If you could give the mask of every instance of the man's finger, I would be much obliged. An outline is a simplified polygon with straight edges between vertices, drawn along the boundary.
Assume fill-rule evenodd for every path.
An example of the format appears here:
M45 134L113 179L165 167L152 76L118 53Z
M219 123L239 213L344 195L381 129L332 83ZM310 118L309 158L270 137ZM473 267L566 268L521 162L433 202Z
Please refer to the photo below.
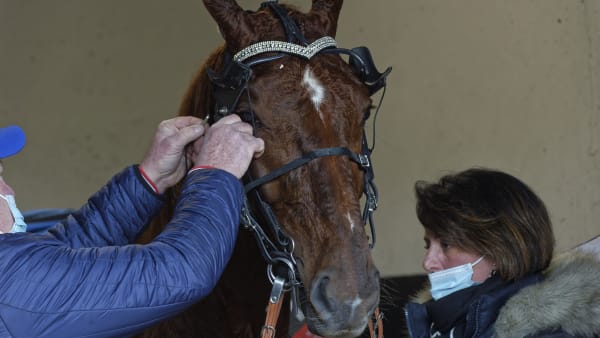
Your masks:
M205 126L201 123L199 124L194 124L183 127L179 131L172 135L172 141L175 147L182 148L188 144L196 140L204 134L205 130Z
M242 121L241 120L241 119L238 115L234 114L230 114L218 120L215 124L231 124Z
M254 154L254 158L257 158L263 155L265 148L264 140L260 138L254 138L255 140L256 145Z
M180 116L172 119L172 122L175 127L179 129L182 129L188 126L200 124L202 124L204 120L194 116Z
M238 131L245 134L252 135L253 135L253 127L249 124L244 122L238 121L237 123L233 123L232 126Z

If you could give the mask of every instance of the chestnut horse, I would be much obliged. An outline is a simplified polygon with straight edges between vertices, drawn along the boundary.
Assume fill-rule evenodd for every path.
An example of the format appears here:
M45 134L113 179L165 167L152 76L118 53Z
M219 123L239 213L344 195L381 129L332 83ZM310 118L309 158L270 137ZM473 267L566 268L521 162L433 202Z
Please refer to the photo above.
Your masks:
M296 315L305 319L312 332L327 337L356 337L363 332L379 301L379 274L371 256L369 239L365 226L376 206L376 193L364 127L372 106L370 96L384 85L389 69L382 73L377 72L366 47L350 49L338 48L334 39L343 0L314 0L308 14L270 0L255 12L245 11L233 0L204 0L205 6L220 29L226 43L210 56L193 81L182 103L179 114L206 118L210 123L227 114L237 114L253 125L255 134L266 142L264 155L253 161L245 179L247 202L242 215L244 231L240 231L234 254L214 291L206 298L183 313L144 332L143 337L258 337L265 321L265 309L269 301L280 300L282 293L293 295L284 301L283 310L276 325L276 337L288 337L290 306ZM157 234L172 212L172 206L164 209L159 219L144 235L145 241ZM172 204L178 192L176 188L169 192ZM366 194L366 206L361 213L361 198ZM373 225L370 223L372 244L374 240Z

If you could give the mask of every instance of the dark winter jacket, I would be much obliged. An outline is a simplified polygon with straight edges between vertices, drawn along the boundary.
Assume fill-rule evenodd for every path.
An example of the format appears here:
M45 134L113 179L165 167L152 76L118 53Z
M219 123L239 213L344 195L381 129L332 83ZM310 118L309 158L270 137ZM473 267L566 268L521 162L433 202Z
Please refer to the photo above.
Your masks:
M213 289L232 253L237 233L243 193L241 183L233 176L221 170L200 170L192 172L185 179L173 218L150 245L130 245L161 207L162 200L153 193L141 177L136 167L130 167L114 177L107 185L89 199L88 203L61 223L43 234L18 233L0 235L0 337L124 337L177 313L202 298Z
M464 337L492 337L503 338L536 337L558 338L567 337L600 337L600 262L597 257L574 250L557 257L543 275L533 275L511 283L506 284L502 287L479 296L472 300L465 300L468 304ZM430 337L431 324L425 303L431 300L431 295L424 291L416 299L405 307L410 337Z

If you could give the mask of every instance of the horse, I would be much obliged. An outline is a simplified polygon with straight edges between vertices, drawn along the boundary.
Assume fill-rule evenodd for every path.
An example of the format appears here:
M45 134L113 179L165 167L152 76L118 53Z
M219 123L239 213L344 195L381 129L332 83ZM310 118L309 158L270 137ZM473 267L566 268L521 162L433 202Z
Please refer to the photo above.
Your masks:
M242 227L249 231L240 231L233 255L217 285L210 295L184 312L143 332L139 337L257 337L261 334L287 338L291 312L304 321L313 333L327 337L354 337L362 334L378 305L380 296L379 273L370 254L375 237L372 215L377 203L377 195L365 127L373 106L371 96L383 87L391 68L382 73L377 70L366 46L351 49L339 48L334 40L343 0L313 0L310 11L305 13L291 6L267 0L257 11L245 11L233 0L204 0L204 5L217 24L225 42L209 56L192 81L181 103L179 114L201 117L211 123L228 114L236 114L254 127L254 134L265 141L265 154L253 161L244 179L247 199L242 212ZM172 214L178 188L174 187L167 194L168 204L139 241L147 241L157 234ZM266 312L273 304L277 305L269 325L265 320ZM366 232L368 222L371 233Z

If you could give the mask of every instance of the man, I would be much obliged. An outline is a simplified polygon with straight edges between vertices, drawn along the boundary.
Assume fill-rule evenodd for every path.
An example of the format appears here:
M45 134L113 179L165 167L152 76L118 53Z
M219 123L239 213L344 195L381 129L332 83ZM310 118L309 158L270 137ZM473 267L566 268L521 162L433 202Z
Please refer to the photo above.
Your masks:
M199 300L212 290L231 256L237 235L243 192L239 179L246 171L253 157L260 156L264 148L263 141L252 136L252 127L233 115L224 118L209 128L195 117L179 117L162 122L159 126L149 151L139 166L131 166L115 176L80 209L45 233L35 234L23 232L26 227L14 201L14 191L2 179L3 168L0 161L0 295L0 337L121 337L130 335L177 313ZM146 245L131 244L162 206L161 194L166 190L184 178L180 196L172 219L152 242ZM25 135L19 127L0 128L0 159L14 155L25 145ZM186 173L186 157L193 165L193 169Z

